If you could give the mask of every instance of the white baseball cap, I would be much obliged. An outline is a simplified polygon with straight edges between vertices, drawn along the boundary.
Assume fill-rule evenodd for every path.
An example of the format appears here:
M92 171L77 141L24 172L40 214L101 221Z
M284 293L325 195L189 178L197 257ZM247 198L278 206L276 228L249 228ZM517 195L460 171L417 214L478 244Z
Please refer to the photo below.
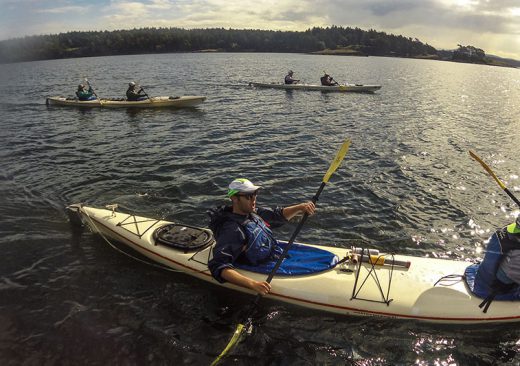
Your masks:
M257 186L247 179L243 178L238 178L234 180L229 184L229 188L227 193L227 197L230 197L240 192L243 193L253 193L257 191L257 190L261 188L261 186Z

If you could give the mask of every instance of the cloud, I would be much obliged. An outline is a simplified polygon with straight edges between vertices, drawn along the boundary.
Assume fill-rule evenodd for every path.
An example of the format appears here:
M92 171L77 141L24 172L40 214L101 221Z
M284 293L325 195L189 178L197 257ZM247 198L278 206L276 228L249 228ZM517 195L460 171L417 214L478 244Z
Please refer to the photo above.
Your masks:
M520 5L518 0L500 0L484 1L476 1L475 8L476 11L489 11L501 13L507 12L516 7L516 8Z
M22 35L87 29L98 30L130 29L144 27L158 27L264 29L301 31L314 27L324 27L333 25L377 30L419 39L438 48L454 48L459 43L470 44L483 49L487 52L520 57L520 0L283 0L91 0L87 2L76 0L0 0L3 5L0 15L0 39Z
M316 0L283 1L263 0L205 0L183 1L156 0L141 3L141 8L128 11L130 2L119 1L118 14L110 17L112 24L119 23L118 28L126 26L121 22L140 22L145 26L172 26L188 28L199 28L214 27L285 30L303 30L316 26L328 26L332 25L356 27L371 29L417 38L438 48L455 48L458 43L468 43L495 53L512 54L517 53L520 59L520 48L514 38L520 33L520 10L515 17L515 7L519 6L518 0L492 0L486 1L464 0ZM516 48L513 52L506 49L507 44Z
M392 1L376 0L367 0L363 2L351 0L331 0L329 4L331 8L328 12L331 22L336 25L357 26L364 29L371 28L389 33L398 34L410 37L416 37L438 48L455 48L457 43L461 43L471 44L491 52L520 56L520 50L515 39L520 31L520 17L514 13L514 7L519 5L518 0L486 1L450 0L427 0L421 1L399 0ZM511 47L508 51L506 43Z
M390 16L395 15L402 12L408 12L413 11L417 8L423 8L425 3L414 1L403 1L391 2L385 1L383 2L378 1L374 2L368 2L367 7L374 15L379 17Z
M51 8L45 9L38 9L37 12L39 13L60 14L75 12L81 13L82 12L86 12L89 10L90 6L64 6L62 7Z

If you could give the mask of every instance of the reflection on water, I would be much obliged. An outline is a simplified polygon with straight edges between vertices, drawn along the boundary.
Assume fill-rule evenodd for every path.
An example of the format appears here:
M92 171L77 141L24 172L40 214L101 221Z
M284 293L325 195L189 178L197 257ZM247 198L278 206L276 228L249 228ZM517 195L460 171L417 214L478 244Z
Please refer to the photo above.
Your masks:
M408 59L339 57L286 54L177 54L104 57L0 65L4 86L0 140L1 243L4 253L0 268L0 314L0 358L8 364L172 364L207 364L220 352L236 323L236 315L249 304L250 297L215 288L184 275L162 271L120 254L95 235L71 232L63 208L69 203L84 202L101 206L116 202L124 210L196 225L205 225L207 208L224 203L227 184L237 176L248 177L264 187L258 198L259 205L285 205L311 198L336 151L346 136L354 141L346 158L321 195L317 214L308 220L299 237L301 241L345 246L369 246L384 251L468 260L480 258L487 237L497 228L510 222L520 211L468 154L469 148L479 154L518 196L518 145L515 132L520 128L520 73L515 69ZM383 319L333 316L267 300L261 304L255 329L228 362L235 364L339 364L373 365L392 364L518 364L520 338L515 326L491 326L486 329L431 325ZM86 74L95 84L98 95L120 97L128 81L139 78L150 95L204 95L209 98L197 109L91 109L45 107L45 97L70 94ZM325 68L340 82L383 85L374 95L249 88L249 81L280 82L289 67L307 82L317 82ZM289 236L295 225L287 225L276 233L281 238Z

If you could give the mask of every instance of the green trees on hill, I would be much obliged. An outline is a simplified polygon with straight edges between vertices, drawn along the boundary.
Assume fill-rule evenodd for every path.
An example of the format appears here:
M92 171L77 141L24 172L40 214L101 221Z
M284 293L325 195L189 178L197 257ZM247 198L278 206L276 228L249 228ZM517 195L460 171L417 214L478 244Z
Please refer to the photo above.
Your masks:
M32 36L4 41L0 41L0 62L11 62L63 58L131 54L183 52L213 50L233 52L253 51L258 52L317 52L327 50L349 49L360 55L369 55L411 57L437 55L436 49L415 39L378 32L374 30L365 31L358 28L333 27L313 28L303 32L252 30L239 30L218 28L212 29L146 28L128 30L106 31L72 32L50 35Z
M436 55L437 51L434 47L423 43L416 38L414 39L385 33L373 30L365 31L358 28L333 27L329 28L314 28L307 31L317 38L323 41L327 49L333 50L339 48L347 48L356 49L361 54L367 55L408 57L427 56Z
M460 61L467 62L486 63L486 56L484 50L477 48L473 46L465 46L458 44L458 49L453 52L452 59Z

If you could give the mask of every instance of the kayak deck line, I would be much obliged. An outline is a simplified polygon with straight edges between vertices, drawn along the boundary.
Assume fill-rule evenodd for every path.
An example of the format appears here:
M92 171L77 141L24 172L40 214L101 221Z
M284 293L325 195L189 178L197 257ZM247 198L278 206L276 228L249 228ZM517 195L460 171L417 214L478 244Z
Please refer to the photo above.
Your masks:
M397 255L383 265L362 261L345 263L320 273L290 277L275 276L272 283L272 290L266 297L297 305L340 314L383 317L418 320L432 322L465 324L520 321L520 302L504 301L497 301L486 315L477 308L481 300L468 291L465 281L437 286L438 281L448 274L462 274L468 263L459 261ZM89 217L95 224L94 230L123 243L147 257L170 268L177 269L213 284L251 294L255 292L228 283L220 284L210 275L206 262L210 258L212 245L195 252L188 253L154 242L153 230L149 230L150 221L142 220L147 218L137 216L133 219L128 219L128 214L116 212L114 218L111 211L83 206L75 206L81 217ZM357 287L356 299L348 294L354 289L354 280L357 270L367 271L361 276L369 276L362 288ZM352 254L350 249L318 245L304 244L311 247L325 248L340 257ZM124 220L138 226L141 237L126 227L117 226ZM386 283L393 272L389 287L382 290L374 283L373 277L377 274L380 283ZM157 229L172 222L151 219ZM410 267L397 266L392 269L392 260L401 263L412 263ZM247 275L259 280L263 278L262 274L246 271ZM203 260L194 259L195 255L202 256ZM390 302L390 288L393 294Z
M388 282L386 294L384 294L382 286L376 271L374 271L375 266L378 262L378 258L373 262L369 262L371 266L365 278L359 287L357 287L362 266L357 266L356 276L354 284L352 291L352 295L351 300L356 299L368 301L376 301L374 300L358 297L358 296L369 277L372 276L377 285L377 287L382 298L381 302L385 303L388 307L393 299L390 299L390 293L391 285L393 274L393 265L388 278ZM360 261L362 262L365 255L365 250L362 250L361 255ZM371 256L367 257L371 259Z
M149 230L154 226L162 220L158 219L146 219L138 222L135 215L128 214L128 216L126 219L116 225L126 229L131 233L138 236L140 238ZM152 222L152 223L143 233L139 233L139 223L143 223L144 222ZM134 225L137 232L138 233L135 233L125 227L125 225ZM125 221L130 218L133 218L133 222L131 222L125 223Z

